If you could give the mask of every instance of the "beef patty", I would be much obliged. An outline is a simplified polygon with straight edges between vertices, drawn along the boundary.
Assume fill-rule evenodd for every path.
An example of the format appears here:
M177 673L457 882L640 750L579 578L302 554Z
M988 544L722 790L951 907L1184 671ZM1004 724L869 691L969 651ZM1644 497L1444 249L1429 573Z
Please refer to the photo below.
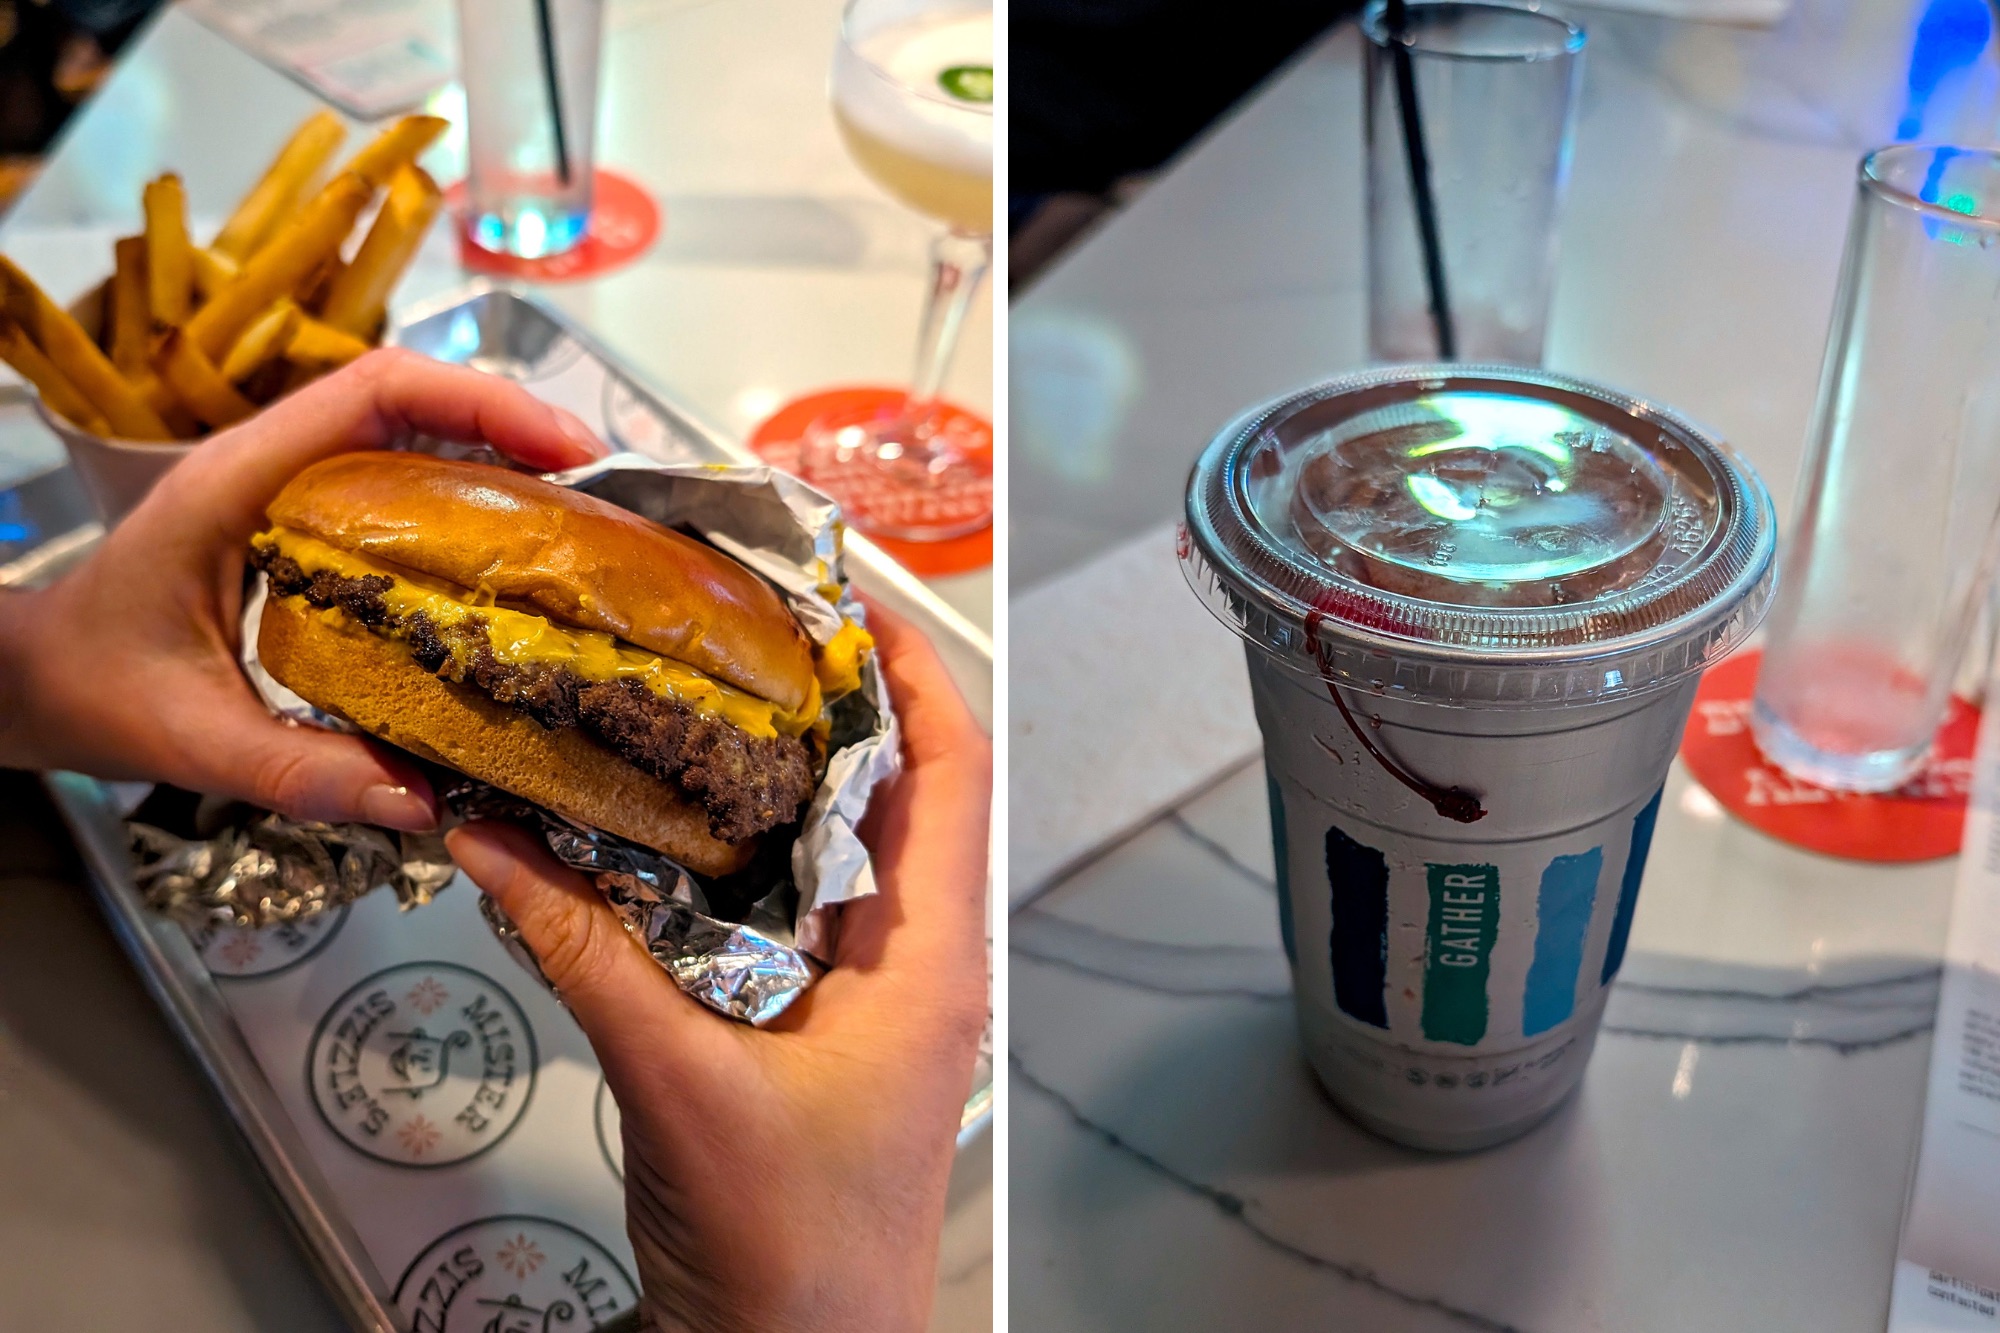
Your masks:
M455 626L441 627L421 611L397 618L382 598L393 582L385 576L344 577L325 570L312 575L272 547L251 550L250 563L266 572L275 596L302 596L315 607L337 607L378 633L393 633L407 644L417 662L440 678L478 689L495 701L520 709L551 730L577 725L634 766L672 785L706 810L712 835L726 842L739 842L775 827L795 822L816 788L816 756L803 740L789 736L753 737L725 720L701 714L682 702L656 695L637 680L589 681L563 666L505 664L493 654L483 619L474 616Z

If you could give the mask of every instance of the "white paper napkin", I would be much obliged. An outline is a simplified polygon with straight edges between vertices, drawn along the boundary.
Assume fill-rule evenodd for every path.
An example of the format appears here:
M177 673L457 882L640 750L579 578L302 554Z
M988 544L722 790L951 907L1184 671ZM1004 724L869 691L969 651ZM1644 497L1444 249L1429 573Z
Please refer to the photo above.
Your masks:
M1582 8L1603 8L1650 15L1688 22L1701 22L1763 28L1775 27L1791 10L1793 0L1564 0L1561 9Z
M1152 530L1011 602L1010 906L1017 906L1058 875L1231 769L1260 749L1241 643L1210 616L1183 580L1176 557L1174 524Z
M1975 758L1974 781L1948 934L1919 1153L1911 1183L1892 1286L1888 1333L2000 1330L2000 1140L2000 709L1987 709Z

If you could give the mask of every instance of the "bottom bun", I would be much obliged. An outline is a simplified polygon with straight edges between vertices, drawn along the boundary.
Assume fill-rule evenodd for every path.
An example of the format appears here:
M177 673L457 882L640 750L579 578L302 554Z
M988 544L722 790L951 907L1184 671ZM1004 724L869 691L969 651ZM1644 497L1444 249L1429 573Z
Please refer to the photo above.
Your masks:
M317 707L351 721L369 734L535 803L568 818L661 851L698 873L713 876L741 870L751 856L752 843L730 844L711 836L703 810L573 728L551 731L519 711L432 675L416 662L404 645L360 627L337 611L321 612L297 597L267 600L257 648L263 665L275 679Z

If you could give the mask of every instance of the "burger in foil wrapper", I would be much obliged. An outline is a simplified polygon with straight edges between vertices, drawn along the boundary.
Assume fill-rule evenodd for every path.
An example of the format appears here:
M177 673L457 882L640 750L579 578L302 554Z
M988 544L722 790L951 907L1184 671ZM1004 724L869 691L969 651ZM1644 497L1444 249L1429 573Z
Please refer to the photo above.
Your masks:
M866 615L845 586L838 508L802 483L767 467L667 464L624 453L548 479L668 528L641 532L629 556L618 543L572 557L556 626L569 661L598 663L594 677L550 672L545 645L526 658L506 656L507 608L545 595L530 579L438 603L452 559L486 560L477 534L442 555L396 546L412 525L372 522L365 497L439 489L519 491L531 507L537 493L529 481L470 488L423 459L356 455L319 488L289 486L252 561L261 568L243 615L243 667L273 712L303 725L362 730L277 681L274 670L378 735L458 770L437 784L447 820L502 818L536 829L559 859L589 875L629 928L683 990L724 1015L758 1024L778 1015L830 960L838 904L876 890L857 828L873 787L899 767L896 725L873 654L854 650ZM131 832L149 902L191 924L265 925L314 915L387 883L405 908L426 902L454 873L438 837L304 821L238 807L234 817L185 837L135 817ZM647 542L660 543L662 577L707 598L689 630L664 613L634 626L630 572L650 570ZM512 952L539 975L509 922L487 901L485 914ZM698 770L655 794L639 773L674 774ZM386 721L371 715L370 688L398 702ZM408 564L425 576L403 588L390 573ZM769 584L783 604L754 619ZM550 561L528 534L518 539L542 565ZM682 697L704 701L699 715L671 704ZM834 683L825 664L838 660L846 680ZM654 689L624 678L645 670Z

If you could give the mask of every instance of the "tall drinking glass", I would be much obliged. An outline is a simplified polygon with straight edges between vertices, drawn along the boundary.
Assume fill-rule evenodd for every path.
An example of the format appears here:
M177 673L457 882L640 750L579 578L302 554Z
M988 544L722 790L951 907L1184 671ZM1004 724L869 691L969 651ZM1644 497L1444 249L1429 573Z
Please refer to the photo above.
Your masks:
M1892 790L1920 770L1939 727L2000 543L2000 152L1898 144L1862 158L1821 381L1752 715L1753 734L1771 762L1820 786L1859 791Z
M993 30L990 0L852 0L845 12L830 83L835 122L853 159L883 190L947 228L932 245L931 274L911 387L904 399L832 411L808 426L798 462L802 475L841 501L851 523L867 532L909 540L942 540L986 528L993 517L991 464L974 455L990 440L990 427L941 401L941 391L965 317L991 262Z
M603 0L459 0L461 58L467 105L468 157L466 226L473 241L488 251L533 259L564 253L584 240L591 212L598 77Z
M1585 35L1580 27L1551 15L1497 3L1411 3L1398 24L1383 0L1375 0L1364 13L1370 355L1378 362L1447 361L1541 364L1557 251L1559 213L1568 178Z

